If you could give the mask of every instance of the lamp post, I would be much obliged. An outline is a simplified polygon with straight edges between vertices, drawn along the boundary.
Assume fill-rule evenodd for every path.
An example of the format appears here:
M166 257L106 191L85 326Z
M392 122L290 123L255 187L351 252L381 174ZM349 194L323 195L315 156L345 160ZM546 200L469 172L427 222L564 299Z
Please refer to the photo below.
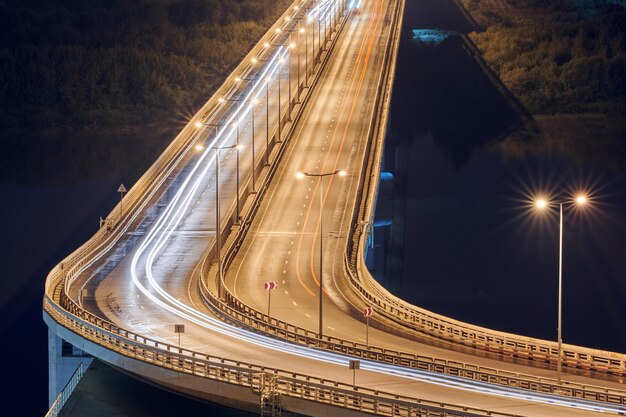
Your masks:
M269 167L269 87L270 77L268 76L265 81L266 99L266 140L265 161L265 165Z
M537 199L534 203L535 207L540 210L548 210L552 204L558 204L559 208L559 245L558 274L558 308L557 331L557 351L557 382L561 384L562 362L562 268L563 246L563 209L564 205L577 205L581 206L586 204L589 200L586 196L581 194L570 200L566 200L552 203L542 198Z
M222 97L218 101L222 103L229 102L236 102L237 104L236 120L235 124L236 130L236 146L235 144L237 150L236 155L236 222L239 223L241 218L240 213L240 154L239 150L240 138L240 121L241 99L227 99ZM241 78L237 78L238 83L242 81Z
M342 177L346 175L346 171L340 170L336 170L336 171L324 173L316 173L300 172L296 173L296 178L301 179L305 177L314 177L319 178L319 241L320 258L319 275L319 328L318 335L320 339L323 334L323 316L322 312L323 302L323 245L323 184L323 177L331 177L335 175Z
M222 279L221 256L221 222L220 207L219 190L220 158L220 150L233 149L239 149L239 145L235 144L230 146L215 146L211 148L215 151L215 166L216 188L215 195L216 217L215 221L216 237L216 254L218 271L217 273L218 297L222 299Z

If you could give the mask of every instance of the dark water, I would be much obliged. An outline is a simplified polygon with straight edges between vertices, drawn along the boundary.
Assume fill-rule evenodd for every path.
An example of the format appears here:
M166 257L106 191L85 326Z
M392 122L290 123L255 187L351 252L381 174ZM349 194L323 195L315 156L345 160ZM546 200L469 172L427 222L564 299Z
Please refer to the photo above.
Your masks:
M527 195L536 190L572 192L584 188L593 190L593 201L586 210L566 207L563 256L563 337L566 342L626 352L626 164L624 139L607 145L608 138L585 137L583 142L557 142L504 138L521 124L519 112L507 101L468 52L459 36L452 36L437 46L412 42L411 29L444 29L465 33L473 29L451 0L407 0L383 169L394 174L394 180L382 185L377 208L376 247L367 260L374 272L388 288L414 304L468 322L510 332L555 340L556 336L558 260L558 215L539 216L527 207Z
M109 134L105 132L56 132L47 134L23 132L2 132L0 140L0 193L2 200L0 207L0 253L2 257L2 278L0 283L0 344L2 351L2 397L8 409L16 411L11 415L32 416L44 415L47 410L48 384L47 351L47 328L42 319L41 307L45 278L50 269L66 255L88 239L97 229L100 216L105 216L118 201L117 188L121 181L130 186L147 169L178 131L179 127L173 126L167 129ZM144 383L131 382L129 392L148 393L144 397L128 398L116 394L115 406L121 415L156 415L150 398L155 391L140 386ZM161 415L172 415L175 410L198 410L191 399L168 395L169 410L160 403ZM244 415L204 404L202 414L238 416Z

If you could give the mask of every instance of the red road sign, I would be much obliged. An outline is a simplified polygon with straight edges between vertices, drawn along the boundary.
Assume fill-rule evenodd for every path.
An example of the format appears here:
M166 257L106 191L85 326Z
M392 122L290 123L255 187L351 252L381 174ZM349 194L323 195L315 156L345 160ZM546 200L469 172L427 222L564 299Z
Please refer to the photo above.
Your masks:
M276 289L278 285L277 286L277 282L271 281L273 282L265 282L264 285L264 290L268 291Z
M371 307L365 307L364 310L364 317L368 317L372 316L373 312L373 308Z

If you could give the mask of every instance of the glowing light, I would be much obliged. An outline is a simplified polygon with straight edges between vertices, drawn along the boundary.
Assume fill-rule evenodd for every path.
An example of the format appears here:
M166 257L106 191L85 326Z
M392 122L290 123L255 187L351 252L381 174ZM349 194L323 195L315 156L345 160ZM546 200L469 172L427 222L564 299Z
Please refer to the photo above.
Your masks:
M584 205L588 200L586 196L584 195L578 195L575 200L576 204L580 205Z
M239 83L240 81L241 83L242 79L241 77L237 77L236 76L235 81Z
M305 176L306 175L302 172L296 172L295 176L296 176L297 179L303 179Z
M293 49L294 48L296 47L296 44L292 42L292 43L289 44L289 48Z
M253 57L251 60L252 63L255 64L259 61L258 60L256 57Z
M281 33L283 31L279 28L276 28L275 32L277 33Z
M197 151L201 151L204 150L204 146L200 144L197 144L195 147L195 148Z
M218 102L221 103L227 102L226 101L226 99L222 97L220 97L219 99L218 97Z
M548 204L547 200L541 198L535 201L535 206L540 209L543 209L547 207L548 205Z
M204 124L202 122L198 121L197 120L194 124L195 127L198 128L202 127Z
M336 173L341 177L343 177L347 175L347 172L345 170L341 170Z
M299 31L299 33L303 34L304 32L305 34L305 29L304 28L300 28Z
M267 42L266 42L262 45L266 48L267 48L271 45Z

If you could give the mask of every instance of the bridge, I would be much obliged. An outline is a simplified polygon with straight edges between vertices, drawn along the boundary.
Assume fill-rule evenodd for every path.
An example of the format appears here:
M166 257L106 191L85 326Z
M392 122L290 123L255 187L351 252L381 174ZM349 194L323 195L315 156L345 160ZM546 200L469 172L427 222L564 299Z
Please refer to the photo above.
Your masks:
M626 355L567 345L560 352L556 343L486 329L450 319L409 304L385 290L370 275L364 263L375 204L404 0L296 0L251 50L222 85L104 220L99 232L49 272L42 309L49 331L51 380L50 401L55 415L74 384L84 368L62 375L61 368L86 361L83 352L162 388L262 415L357 416L580 416L598 413L626 414ZM63 357L69 346L73 360ZM564 369L556 370L560 356Z

